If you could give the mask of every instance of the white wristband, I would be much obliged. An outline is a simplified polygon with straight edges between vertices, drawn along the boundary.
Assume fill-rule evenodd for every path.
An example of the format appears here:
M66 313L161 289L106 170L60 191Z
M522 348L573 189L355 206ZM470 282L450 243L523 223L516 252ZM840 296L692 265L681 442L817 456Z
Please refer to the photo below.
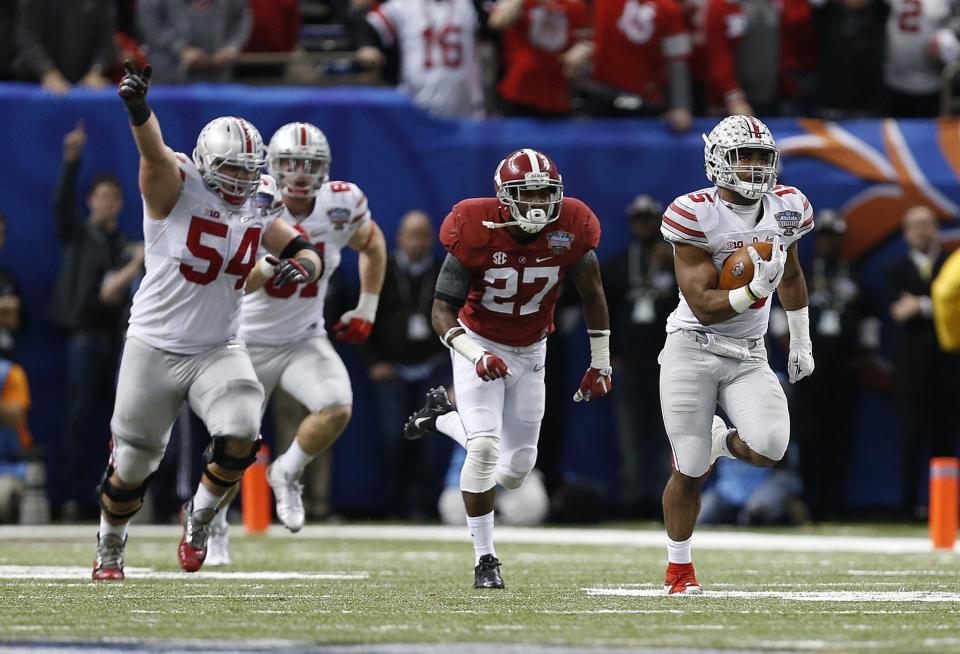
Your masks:
M610 351L609 346L610 330L588 330L591 353L591 368L602 370L610 367Z
M485 349L478 343L465 333L461 333L450 340L449 345L450 347L473 363L475 363L483 356Z
M257 270L263 277L270 278L274 274L275 270L275 266L268 261L266 257L262 257L257 263Z
M379 294L366 292L361 292L355 311L358 316L371 323L373 323L376 316L379 300Z
M785 311L787 319L790 336L790 342L792 348L795 345L809 346L811 343L809 325L809 311L807 305L799 309Z
M757 300L750 295L747 285L729 291L728 295L728 299L731 306L738 314L742 313Z

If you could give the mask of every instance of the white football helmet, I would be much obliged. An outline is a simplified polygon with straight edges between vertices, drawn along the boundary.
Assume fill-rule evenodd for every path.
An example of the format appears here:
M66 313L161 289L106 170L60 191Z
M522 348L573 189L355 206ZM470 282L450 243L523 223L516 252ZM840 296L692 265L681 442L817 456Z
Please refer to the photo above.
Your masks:
M269 158L270 172L276 179L283 194L294 197L313 198L322 184L328 181L332 157L327 139L320 129L308 123L296 122L281 126L272 137L269 146Z
M767 125L752 116L734 115L726 118L714 127L708 136L703 134L706 177L719 187L727 188L749 199L758 200L777 183L779 151ZM744 150L764 151L769 153L764 163L758 166L740 162Z
M266 163L265 152L261 135L252 124L240 117L226 116L211 120L200 132L193 154L193 160L208 187L229 202L239 204L254 194L260 183L260 174ZM220 169L225 165L234 166L247 172L249 176L239 177L224 172Z

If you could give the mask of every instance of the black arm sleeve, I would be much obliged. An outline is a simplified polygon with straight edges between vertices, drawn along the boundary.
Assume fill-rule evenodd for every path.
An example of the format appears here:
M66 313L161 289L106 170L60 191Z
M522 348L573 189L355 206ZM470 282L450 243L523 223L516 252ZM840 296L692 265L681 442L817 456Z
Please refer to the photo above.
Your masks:
M293 257L300 251L304 249L315 251L323 262L323 257L317 248L311 244L305 239L302 236L298 235L287 244L280 255L281 260Z
M473 273L455 257L448 253L440 271L437 280L434 297L456 307L462 307L467 299Z
M63 164L54 199L54 206L56 217L56 234L61 243L70 243L83 231L83 225L76 208L76 188L80 160L72 161Z

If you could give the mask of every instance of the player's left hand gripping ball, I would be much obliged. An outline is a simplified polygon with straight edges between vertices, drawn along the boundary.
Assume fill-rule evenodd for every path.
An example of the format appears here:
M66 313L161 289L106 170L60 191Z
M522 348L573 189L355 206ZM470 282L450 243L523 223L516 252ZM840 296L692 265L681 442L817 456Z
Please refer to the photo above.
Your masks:
M789 382L792 384L812 374L815 368L812 349L791 347L788 359L788 364Z
M360 344L366 341L372 330L374 323L359 315L358 310L352 310L344 313L336 324L333 329L335 336L337 340L351 344Z
M590 367L585 374L576 393L573 395L573 400L577 402L584 401L588 402L599 397L606 395L612 388L612 368L610 366L600 369Z

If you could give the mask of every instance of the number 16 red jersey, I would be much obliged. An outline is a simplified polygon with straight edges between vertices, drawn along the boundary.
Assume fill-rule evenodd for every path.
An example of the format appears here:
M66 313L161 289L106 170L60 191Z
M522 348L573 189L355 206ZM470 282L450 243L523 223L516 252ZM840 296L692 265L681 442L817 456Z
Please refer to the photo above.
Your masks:
M598 219L590 209L578 199L567 197L563 200L559 219L547 225L532 243L524 244L514 239L506 228L492 229L483 225L483 221L502 222L510 220L508 210L495 198L468 199L456 204L441 226L440 239L449 252L474 273L467 300L458 318L468 328L483 337L504 345L518 347L530 345L544 338L553 331L553 318L559 285L569 268L580 261L585 254L598 246L601 232Z

